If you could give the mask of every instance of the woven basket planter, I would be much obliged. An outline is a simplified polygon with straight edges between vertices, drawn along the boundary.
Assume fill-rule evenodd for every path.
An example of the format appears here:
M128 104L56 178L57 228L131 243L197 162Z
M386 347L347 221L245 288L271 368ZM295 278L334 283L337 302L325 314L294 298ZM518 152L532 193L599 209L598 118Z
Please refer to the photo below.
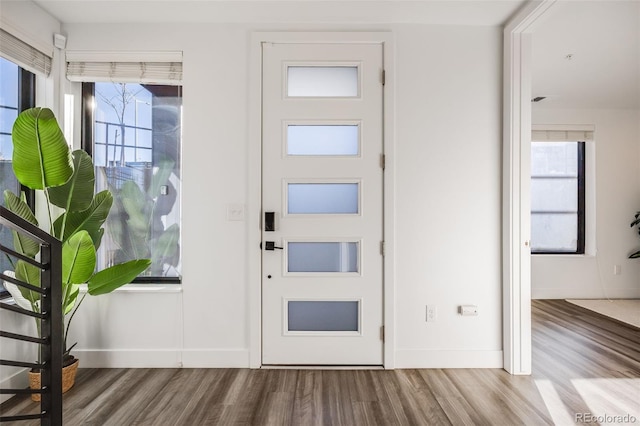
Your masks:
M62 392L64 393L68 391L74 384L79 362L77 358L73 363L67 366L62 369ZM31 389L41 389L41 373L29 372L29 383ZM41 394L32 394L30 398L34 401L41 401Z

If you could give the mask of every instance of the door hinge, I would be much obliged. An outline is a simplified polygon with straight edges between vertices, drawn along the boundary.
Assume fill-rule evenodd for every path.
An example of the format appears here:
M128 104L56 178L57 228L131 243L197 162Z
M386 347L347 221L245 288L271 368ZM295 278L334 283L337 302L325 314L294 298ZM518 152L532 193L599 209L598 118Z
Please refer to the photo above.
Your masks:
M385 154L381 154L380 159L380 165L383 170L385 170L386 164L386 156Z
M380 327L380 338L384 344L385 340L385 327L384 325Z
M384 86L386 82L386 71L384 70L382 70L381 81L382 85Z
M385 256L385 242L383 241L381 241L380 248L381 255Z

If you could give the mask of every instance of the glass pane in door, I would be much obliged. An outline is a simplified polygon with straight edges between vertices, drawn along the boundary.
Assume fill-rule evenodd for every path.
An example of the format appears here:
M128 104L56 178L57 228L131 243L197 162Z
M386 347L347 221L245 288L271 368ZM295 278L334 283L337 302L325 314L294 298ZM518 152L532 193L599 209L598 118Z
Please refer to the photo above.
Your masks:
M287 155L292 156L357 156L359 153L359 136L358 134L359 126L355 125L287 125Z
M287 95L290 97L358 97L358 67L352 66L289 66L287 69Z
M288 214L357 214L359 211L359 183L289 183L287 194L287 210Z
M288 301L288 331L359 331L359 326L358 316L359 305L359 301Z
M287 272L358 272L358 242L289 242L287 245Z

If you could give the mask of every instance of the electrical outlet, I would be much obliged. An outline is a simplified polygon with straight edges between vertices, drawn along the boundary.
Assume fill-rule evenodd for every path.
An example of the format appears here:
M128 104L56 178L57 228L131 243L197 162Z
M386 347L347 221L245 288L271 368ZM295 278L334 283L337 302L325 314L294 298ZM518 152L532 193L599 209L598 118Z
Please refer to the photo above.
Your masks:
M477 316L478 314L478 306L476 305L461 305L459 308L459 313L464 316Z
M614 265L613 272L614 275L621 275L621 265Z
M437 306L435 305L426 305L426 321L429 322L435 322L437 319Z

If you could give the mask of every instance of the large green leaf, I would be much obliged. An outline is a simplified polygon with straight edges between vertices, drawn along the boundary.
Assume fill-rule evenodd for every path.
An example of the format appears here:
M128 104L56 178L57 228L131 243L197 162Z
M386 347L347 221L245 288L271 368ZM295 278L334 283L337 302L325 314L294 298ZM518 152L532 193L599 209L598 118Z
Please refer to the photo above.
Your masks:
M88 209L81 212L68 212L59 217L54 223L54 234L60 237L62 225L66 219L65 228L61 240L65 241L77 232L83 230L88 232L95 246L98 246L102 236L100 229L108 216L113 202L113 198L111 194L107 189L97 194L91 203Z
M73 152L74 172L70 179L63 185L50 189L49 192L50 199L53 204L64 209L68 212L77 212L85 210L89 207L92 201L94 192L95 180L94 166L91 158L84 150L77 150Z
M73 166L71 158L71 153L63 134L52 111L46 108L31 108L20 113L14 123L12 131L13 149L12 163L14 172L19 182L32 189L42 189L58 186L67 182L73 173Z
M8 209L33 225L38 226L38 223L36 218L31 210L24 200L19 198L9 190L5 190L4 193L5 204ZM37 242L25 235L16 231L12 231L14 245L14 249L20 253L32 258L39 252L40 246Z
M63 310L64 316L71 312L75 305L75 303L79 294L79 285L75 284L69 284L66 289L66 294L64 295L63 306Z
M138 259L109 267L97 273L87 281L89 295L95 296L109 293L125 284L129 283L141 273L148 268L151 263L150 259Z
M96 251L98 250L101 244L102 239L104 235L104 228L100 228L96 234L92 235L91 235Z
M90 236L86 231L79 231L63 244L62 251L62 271L63 291L67 291L67 285L84 283L92 276L96 263L96 254L94 246Z
M15 277L20 281L28 283L37 287L40 287L41 279L41 270L38 268L21 260L16 263ZM34 304L40 299L39 293L20 287L19 288L24 298L25 298Z

